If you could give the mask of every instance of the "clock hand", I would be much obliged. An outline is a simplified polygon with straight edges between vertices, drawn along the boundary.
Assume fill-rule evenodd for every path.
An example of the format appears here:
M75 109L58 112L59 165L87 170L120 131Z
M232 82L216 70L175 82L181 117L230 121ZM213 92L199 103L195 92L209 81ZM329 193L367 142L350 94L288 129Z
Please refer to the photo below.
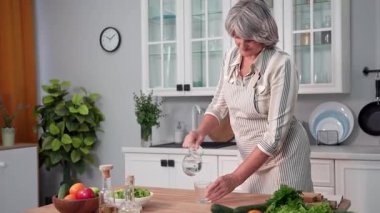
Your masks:
M114 34L114 35L109 38L111 39L117 34Z

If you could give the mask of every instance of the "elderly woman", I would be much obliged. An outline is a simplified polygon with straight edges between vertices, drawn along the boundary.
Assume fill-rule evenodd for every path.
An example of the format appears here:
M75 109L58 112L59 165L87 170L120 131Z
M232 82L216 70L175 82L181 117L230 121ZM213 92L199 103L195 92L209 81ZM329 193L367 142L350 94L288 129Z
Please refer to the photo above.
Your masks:
M242 163L231 173L220 177L208 187L207 198L211 201L216 201L232 191L241 184L251 193L259 193L270 194L277 190L282 183L303 191L313 191L311 178L310 159L310 149L308 137L302 125L294 116L294 108L296 103L299 83L298 74L288 54L274 47L278 41L277 26L264 0L239 0L230 10L226 19L225 28L235 41L236 46L227 52L224 60L222 73L213 100L209 105L202 121L197 129L192 131L186 136L183 147L198 147L203 141L205 136L218 126L220 121L229 113L231 125L237 142L237 147L243 159Z

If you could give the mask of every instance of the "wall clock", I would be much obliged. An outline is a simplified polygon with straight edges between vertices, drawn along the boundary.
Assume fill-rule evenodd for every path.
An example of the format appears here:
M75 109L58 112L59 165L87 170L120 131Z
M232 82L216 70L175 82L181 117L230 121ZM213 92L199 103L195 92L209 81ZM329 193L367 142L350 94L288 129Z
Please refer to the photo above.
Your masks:
M105 27L100 34L100 44L103 50L104 50L107 52L112 52L116 51L119 47L121 43L121 36L119 32L116 28L112 27Z

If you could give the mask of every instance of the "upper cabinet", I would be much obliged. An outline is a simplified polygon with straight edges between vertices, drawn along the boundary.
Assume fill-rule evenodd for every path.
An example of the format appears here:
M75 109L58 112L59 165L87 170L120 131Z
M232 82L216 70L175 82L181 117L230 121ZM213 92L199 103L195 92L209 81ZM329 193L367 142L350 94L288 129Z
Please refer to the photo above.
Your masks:
M229 9L238 0L142 0L142 64L143 80L142 84L144 90L153 90L156 96L209 96L213 95L220 76L223 57L226 50L234 44L224 28L224 22ZM350 0L294 0L284 1L266 0L278 25L279 37L278 47L285 50L293 57L300 75L300 94L319 93L344 93L349 92L350 76L350 14Z
M281 49L284 49L284 45L283 41L284 35L284 25L283 27L284 11L283 9L284 5L284 1L280 0L264 0L267 4L271 11L272 15L274 18L276 22L278 29L279 42L275 45ZM237 1L239 0L234 0Z
M284 50L292 56L298 69L300 76L300 85L299 94L325 93L349 93L350 85L350 17L349 13L350 9L350 0L292 0L290 1L284 1Z
M142 0L142 50L143 90L153 90L155 95L164 96L207 95L212 95L218 82L224 53L229 46L231 41L224 29L224 21L231 4L231 0Z

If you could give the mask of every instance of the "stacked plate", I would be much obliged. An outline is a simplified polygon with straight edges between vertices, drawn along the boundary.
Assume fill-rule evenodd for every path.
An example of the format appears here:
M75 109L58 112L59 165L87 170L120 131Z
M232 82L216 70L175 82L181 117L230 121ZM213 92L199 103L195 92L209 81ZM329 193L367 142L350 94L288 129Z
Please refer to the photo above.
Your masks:
M309 119L309 128L312 135L316 140L320 143L331 145L340 143L347 139L352 132L354 125L354 118L352 113L350 109L345 105L341 103L337 102L325 102L325 103L318 105L311 115Z

